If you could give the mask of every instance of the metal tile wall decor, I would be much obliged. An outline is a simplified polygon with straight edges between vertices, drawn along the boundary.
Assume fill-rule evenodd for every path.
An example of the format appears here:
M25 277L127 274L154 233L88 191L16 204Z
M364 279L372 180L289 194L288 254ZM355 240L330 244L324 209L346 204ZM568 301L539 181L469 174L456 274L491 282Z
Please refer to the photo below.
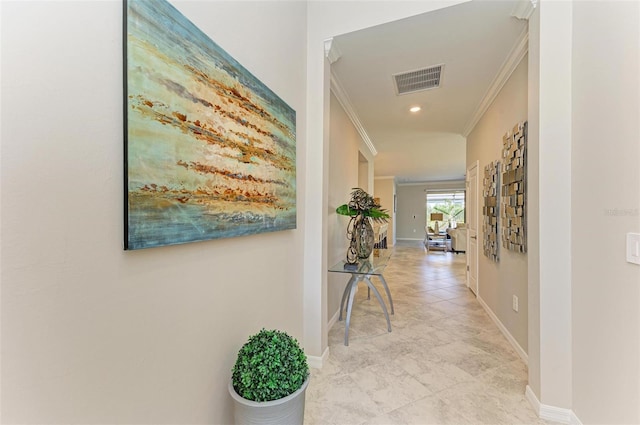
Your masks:
M128 250L255 234L296 228L296 111L165 0L144 1L124 0L125 94L125 206L124 247Z
M499 262L499 245L498 232L499 210L500 198L499 194L500 186L499 182L500 178L500 161L493 161L484 167L483 190L483 197L484 201L483 212L483 249L484 255L495 262Z
M502 221L502 246L512 251L523 253L527 252L526 233L526 160L527 122L517 124L517 125L503 137L503 152L502 197L503 210L501 215Z

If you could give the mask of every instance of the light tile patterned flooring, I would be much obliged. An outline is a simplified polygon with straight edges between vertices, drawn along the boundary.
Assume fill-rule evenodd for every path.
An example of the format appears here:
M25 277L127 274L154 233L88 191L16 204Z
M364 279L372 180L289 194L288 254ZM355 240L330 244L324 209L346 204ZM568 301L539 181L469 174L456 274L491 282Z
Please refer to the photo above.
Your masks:
M388 333L381 308L372 293L370 301L366 299L366 286L361 284L355 300L351 321L349 347L344 346L344 320L335 324L329 334L330 357L321 370L314 369L306 395L305 425L392 424L547 424L537 417L524 395L527 378L526 366L509 344L465 285L465 256L435 251L427 252L418 244L396 246L391 260L384 274L394 299L395 315L391 316L392 332ZM381 285L375 277L373 281L386 299Z

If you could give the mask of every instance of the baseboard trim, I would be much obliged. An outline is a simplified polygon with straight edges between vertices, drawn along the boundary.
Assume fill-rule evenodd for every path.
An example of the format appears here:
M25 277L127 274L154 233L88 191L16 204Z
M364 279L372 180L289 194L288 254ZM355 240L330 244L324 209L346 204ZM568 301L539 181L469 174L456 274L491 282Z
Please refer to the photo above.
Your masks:
M329 354L329 347L326 347L322 355L323 356L313 356L307 355L307 359L308 361L309 367L316 369L322 369L324 363L328 360Z
M583 425L583 424L573 411L572 409L571 412L570 425Z
M537 415L542 419L570 425L584 425L571 409L562 408L541 404L536 395L529 385L527 385L525 395L528 400L534 409Z
M495 314L478 294L477 299L480 304L498 327L508 341L513 347L524 363L528 365L528 355L525 351L520 345Z
M323 352L322 356L313 356L307 355L308 363L311 368L320 369L323 367L324 362L326 362L328 358L329 354L329 346ZM327 327L329 331L338 320L339 316L339 311L336 311L335 313L329 321Z
M537 415L540 416L540 405L541 405L537 397L534 392L528 384L525 391L525 395L527 399L530 403L534 410Z

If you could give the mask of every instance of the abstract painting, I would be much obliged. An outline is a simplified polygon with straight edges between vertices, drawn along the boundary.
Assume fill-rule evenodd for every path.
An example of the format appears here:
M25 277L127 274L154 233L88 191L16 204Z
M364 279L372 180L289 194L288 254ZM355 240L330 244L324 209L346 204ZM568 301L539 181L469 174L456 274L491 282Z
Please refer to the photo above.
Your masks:
M484 255L495 262L499 262L499 247L498 230L499 208L499 196L500 186L499 182L500 172L500 161L493 161L484 167L483 190L483 197L484 201L483 212L483 249Z
M125 98L125 249L138 249L296 228L296 112L165 0L124 0Z
M527 252L526 233L526 158L527 122L516 124L511 131L506 133L503 138L503 160L504 168L502 176L502 243L503 247L509 250L521 253Z

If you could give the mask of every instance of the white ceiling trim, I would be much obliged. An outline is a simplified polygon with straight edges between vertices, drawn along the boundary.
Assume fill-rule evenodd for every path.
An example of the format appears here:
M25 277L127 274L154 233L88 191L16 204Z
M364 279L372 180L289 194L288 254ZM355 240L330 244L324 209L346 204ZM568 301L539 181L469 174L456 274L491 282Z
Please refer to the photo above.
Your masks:
M516 3L510 15L520 19L528 20L531 16L537 5L537 0L521 0Z
M504 62L496 76L475 111L470 120L465 126L462 135L466 138L471 132L487 110L524 57L528 51L528 27L525 27L518 38L514 47Z
M373 156L376 156L378 152L369 137L365 129L357 115L346 92L339 81L339 80L332 70L330 78L330 88L336 97L367 147Z
M341 56L341 52L338 49L333 42L333 38L330 38L324 41L325 56L329 60L330 64L332 64L338 60Z
M445 191L465 189L465 179L456 179L454 180L439 180L416 182L402 182L398 183L398 186L429 186L424 190L435 191Z

